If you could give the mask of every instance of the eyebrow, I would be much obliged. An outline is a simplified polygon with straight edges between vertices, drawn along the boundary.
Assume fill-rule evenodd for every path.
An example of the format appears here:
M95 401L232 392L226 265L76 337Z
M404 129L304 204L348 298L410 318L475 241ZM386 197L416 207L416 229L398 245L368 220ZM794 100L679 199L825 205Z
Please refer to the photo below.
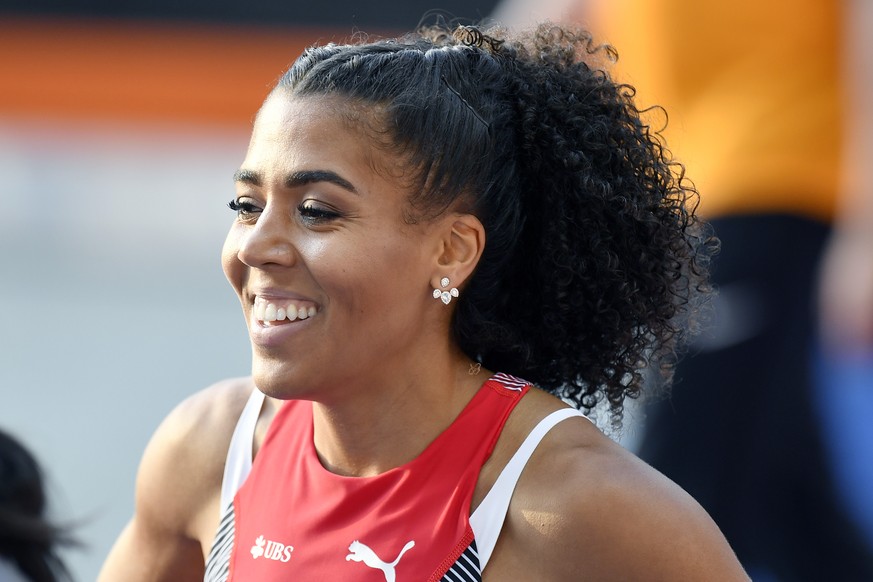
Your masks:
M318 182L326 182L334 184L354 194L360 194L357 190L351 183L334 172L327 170L304 170L291 173L285 179L285 185L291 188ZM263 181L261 176L258 172L250 170L240 169L234 173L233 177L234 181L255 186L261 186Z

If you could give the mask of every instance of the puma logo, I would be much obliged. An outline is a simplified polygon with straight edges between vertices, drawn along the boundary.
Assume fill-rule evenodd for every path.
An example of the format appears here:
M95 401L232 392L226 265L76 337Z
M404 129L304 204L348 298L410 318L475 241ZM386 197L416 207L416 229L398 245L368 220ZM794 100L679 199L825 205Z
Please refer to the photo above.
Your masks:
M387 563L383 561L377 556L373 550L366 545L356 540L351 543L349 547L350 552L346 557L346 561L362 562L368 567L381 570L384 574L386 582L396 582L396 577L395 568L405 553L415 545L414 541L407 542L393 562Z

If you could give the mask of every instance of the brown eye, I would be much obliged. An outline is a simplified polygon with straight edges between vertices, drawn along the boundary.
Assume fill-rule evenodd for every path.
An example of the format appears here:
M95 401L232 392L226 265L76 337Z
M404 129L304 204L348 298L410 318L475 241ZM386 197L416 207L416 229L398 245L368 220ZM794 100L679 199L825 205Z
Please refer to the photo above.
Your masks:
M240 199L235 199L230 201L227 205L232 211L236 212L238 218L244 219L248 218L257 213L260 209L251 203Z
M312 223L324 222L341 217L340 213L328 207L307 200L298 206L298 211L305 222Z

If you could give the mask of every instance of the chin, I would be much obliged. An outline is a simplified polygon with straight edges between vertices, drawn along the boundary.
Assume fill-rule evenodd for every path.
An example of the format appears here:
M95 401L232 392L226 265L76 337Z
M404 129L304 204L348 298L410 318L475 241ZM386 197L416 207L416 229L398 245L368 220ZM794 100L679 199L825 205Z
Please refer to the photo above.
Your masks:
M252 376L254 383L260 391L272 398L283 400L307 399L307 391L299 389L310 384L301 378L305 376L297 367L284 362L276 362L256 356L253 359Z

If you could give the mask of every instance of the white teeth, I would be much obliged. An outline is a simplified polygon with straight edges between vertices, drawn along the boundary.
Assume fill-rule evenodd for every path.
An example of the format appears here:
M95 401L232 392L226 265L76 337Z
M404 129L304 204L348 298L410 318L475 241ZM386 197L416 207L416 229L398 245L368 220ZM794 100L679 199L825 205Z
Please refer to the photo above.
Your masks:
M269 302L260 298L256 298L253 307L253 312L256 319L265 323L270 323L287 319L288 321L303 320L315 316L318 312L317 306L298 306L292 303L282 307L278 307L275 303Z

